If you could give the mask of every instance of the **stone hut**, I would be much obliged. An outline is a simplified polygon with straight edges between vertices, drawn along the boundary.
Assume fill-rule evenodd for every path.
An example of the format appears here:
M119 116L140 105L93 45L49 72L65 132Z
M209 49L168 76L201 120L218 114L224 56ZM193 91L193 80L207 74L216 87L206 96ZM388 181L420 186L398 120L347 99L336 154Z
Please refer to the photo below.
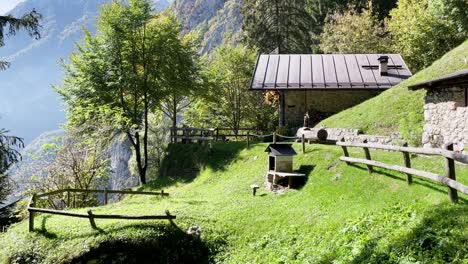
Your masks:
M424 114L424 119L426 123L424 127L422 142L425 147L441 147L445 144L452 143L456 144L459 150L468 145L468 68L442 77L413 85L408 88L412 90L426 89L427 93L425 97Z
M279 125L294 129L304 126L304 115L308 113L310 120L309 127L313 126L323 118L358 104L377 95L383 91L390 88L408 78L412 75L402 58L399 54L301 54L268 54L259 56L257 62L251 82L250 90L260 92L275 92L279 97L279 110L280 116Z

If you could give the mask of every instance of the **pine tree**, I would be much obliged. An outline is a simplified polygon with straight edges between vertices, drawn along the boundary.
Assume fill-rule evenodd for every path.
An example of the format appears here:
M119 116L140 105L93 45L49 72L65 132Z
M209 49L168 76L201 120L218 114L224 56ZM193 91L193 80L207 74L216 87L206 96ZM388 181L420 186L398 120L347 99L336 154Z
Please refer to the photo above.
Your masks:
M297 0L293 1L287 0L245 0L242 10L244 17L243 29L246 33L246 41L251 45L255 46L263 53L269 53L277 49L278 53L301 53L310 52L311 37L310 33L312 18L305 8L308 0Z
M39 28L40 28L39 22L42 16L34 10L29 13L25 15L20 18L16 18L10 15L4 16L0 16L0 47L3 47L5 45L4 41L5 37L12 36L16 34L19 30L24 29L28 32L30 36L36 39L40 38ZM10 64L4 61L0 61L0 70L5 70Z

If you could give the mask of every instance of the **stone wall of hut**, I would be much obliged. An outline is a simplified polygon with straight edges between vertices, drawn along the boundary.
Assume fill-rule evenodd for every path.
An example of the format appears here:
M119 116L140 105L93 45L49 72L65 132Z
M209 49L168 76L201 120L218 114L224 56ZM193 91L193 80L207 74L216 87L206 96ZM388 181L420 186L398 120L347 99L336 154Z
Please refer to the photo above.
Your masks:
M285 119L287 126L291 128L302 127L304 119L305 112L308 111L312 119L320 119L321 116L325 117L329 115L334 114L363 102L379 94L379 91L350 91L339 90L335 91L289 91L285 92Z
M448 88L432 89L428 90L425 98L424 113L425 124L423 133L422 142L425 147L441 147L445 144L449 143L453 143L461 145L468 146L468 109L465 99L466 88L454 87L452 88Z

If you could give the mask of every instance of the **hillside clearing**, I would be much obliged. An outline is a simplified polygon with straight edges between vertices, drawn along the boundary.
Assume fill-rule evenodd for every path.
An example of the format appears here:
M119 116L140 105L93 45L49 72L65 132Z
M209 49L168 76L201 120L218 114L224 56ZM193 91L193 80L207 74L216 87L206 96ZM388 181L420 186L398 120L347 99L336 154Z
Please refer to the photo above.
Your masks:
M446 188L418 178L410 188L406 184L404 174L380 170L369 176L365 166L348 166L337 160L342 153L338 146L307 145L307 154L295 156L295 168L309 175L306 185L298 190L291 190L282 195L273 195L261 187L254 198L249 187L253 183L263 186L267 157L264 151L266 144L256 144L250 149L245 149L245 143L221 143L214 146L214 155L197 145L172 145L169 149L168 166L173 167L175 162L184 168L200 167L201 171L197 177L162 176L147 186L145 190L164 190L170 193L170 198L142 197L128 197L121 202L91 209L97 214L162 214L166 208L177 216L174 227L165 221L136 222L109 220L96 220L99 230L92 230L87 219L73 219L60 216L40 216L35 219L39 232L29 234L26 222L19 223L0 236L0 257L1 261L54 263L86 260L105 261L112 257L118 263L146 263L151 258L164 262L177 263L186 261L240 263L323 263L335 261L342 263L379 262L395 263L404 261L430 263L446 262L465 263L468 256L468 210L466 197L462 196L459 205L449 204ZM444 158L413 157L413 167L443 174ZM371 151L374 158L392 164L402 164L402 158L398 153ZM184 234L191 225L199 225L203 230L201 241ZM457 165L458 181L468 184L468 166ZM362 157L361 151L352 149L351 156ZM298 143L295 147L298 154L301 148Z
M410 121L412 130L423 126L423 109L425 90L409 91L407 86L442 76L468 67L466 60L468 57L468 41L465 41L463 44L449 52L440 59L436 61L429 67L417 73L411 78L384 92L380 95L330 117L320 122L317 126L348 128L352 128L361 129L364 133L374 135L390 135L395 132L402 132L399 126L400 120L411 115L416 116Z

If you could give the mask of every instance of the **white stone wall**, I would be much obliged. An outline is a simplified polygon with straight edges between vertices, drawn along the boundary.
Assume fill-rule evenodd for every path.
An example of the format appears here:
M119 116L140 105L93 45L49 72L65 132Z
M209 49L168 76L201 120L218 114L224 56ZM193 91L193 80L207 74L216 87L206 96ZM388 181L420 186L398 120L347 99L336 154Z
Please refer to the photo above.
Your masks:
M425 98L424 115L425 123L422 142L425 147L442 147L443 144L454 143L460 147L463 145L468 147L468 108L465 103L465 94L466 90L464 88L455 87L449 88L428 90Z

